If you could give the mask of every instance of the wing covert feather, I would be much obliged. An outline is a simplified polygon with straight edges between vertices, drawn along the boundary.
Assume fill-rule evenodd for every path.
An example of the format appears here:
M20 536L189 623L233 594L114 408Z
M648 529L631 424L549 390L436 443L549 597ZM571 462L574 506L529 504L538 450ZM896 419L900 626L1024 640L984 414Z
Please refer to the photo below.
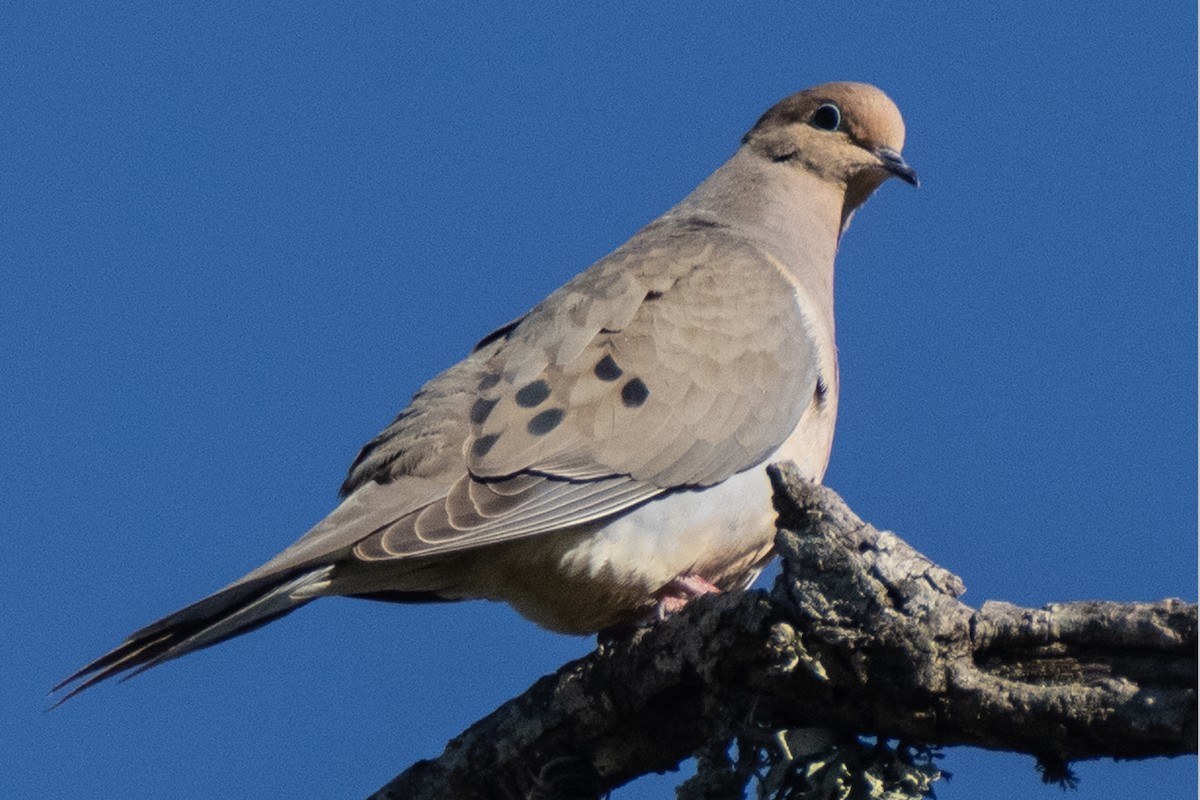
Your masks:
M566 459L577 476L627 475L662 488L711 485L761 461L792 432L816 382L817 358L789 283L759 250L734 236L716 237L710 232L692 247L672 237L658 244L619 250L596 266L596 278L585 273L547 300L547 309L537 308L487 366L496 379L481 391L490 405L488 414L473 425L466 453L469 470L483 479L529 470L551 474ZM561 326L568 317L586 321L587 331L570 333L571 349L546 343L543 316ZM620 292L613 305L621 314L607 315L595 311L614 289ZM556 314L555 301L568 303L577 314ZM612 270L622 270L629 280L608 280ZM629 295L638 296L635 313L629 314Z
M411 406L361 453L346 485L396 480L399 492L407 475L436 473L446 486L445 498L404 514L357 543L354 554L365 561L441 553L562 529L612 515L668 490L711 485L762 462L793 431L817 381L817 356L790 283L762 251L730 232L705 229L702 236L658 223L561 288L462 362L423 386Z

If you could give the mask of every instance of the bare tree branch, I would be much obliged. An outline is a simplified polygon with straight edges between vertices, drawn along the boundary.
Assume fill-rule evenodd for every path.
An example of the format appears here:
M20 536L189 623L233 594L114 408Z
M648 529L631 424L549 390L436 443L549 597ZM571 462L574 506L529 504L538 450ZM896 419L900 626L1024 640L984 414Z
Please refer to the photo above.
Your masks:
M1151 603L1075 602L1030 609L990 601L977 610L958 602L963 583L891 533L877 530L858 519L832 490L803 482L788 463L771 469L780 516L777 543L785 569L772 590L701 597L673 617L565 665L455 738L439 758L416 763L372 796L378 798L596 797L643 774L671 769L694 752L717 762L735 738L764 741L776 730L809 727L931 745L967 745L1033 754L1053 777L1065 777L1068 761L1100 757L1137 758L1197 752L1197 607L1176 599Z

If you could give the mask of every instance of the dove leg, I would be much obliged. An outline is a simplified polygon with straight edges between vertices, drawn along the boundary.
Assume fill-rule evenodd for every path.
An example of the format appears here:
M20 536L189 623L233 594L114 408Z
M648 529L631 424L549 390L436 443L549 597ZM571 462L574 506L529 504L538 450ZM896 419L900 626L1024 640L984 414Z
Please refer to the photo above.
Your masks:
M664 586L656 593L657 601L654 611L654 618L663 619L679 610L693 598L709 593L720 592L721 589L699 575L685 574L674 578Z
M689 573L685 573L674 578L653 594L657 602L642 615L632 620L615 624L602 629L597 634L597 642L602 645L618 641L630 635L633 631L669 616L684 607L691 599L705 594L721 592L720 588L701 576Z

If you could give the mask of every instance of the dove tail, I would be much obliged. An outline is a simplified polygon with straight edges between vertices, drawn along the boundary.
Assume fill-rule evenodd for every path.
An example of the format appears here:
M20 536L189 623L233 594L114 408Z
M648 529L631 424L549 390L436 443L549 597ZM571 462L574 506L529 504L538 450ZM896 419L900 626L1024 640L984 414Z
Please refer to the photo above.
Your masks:
M221 590L133 633L118 647L81 668L52 689L52 694L77 683L50 708L56 707L99 682L123 673L126 679L167 661L250 631L287 614L319 596L322 589L327 586L334 566L328 565L301 572L238 583Z

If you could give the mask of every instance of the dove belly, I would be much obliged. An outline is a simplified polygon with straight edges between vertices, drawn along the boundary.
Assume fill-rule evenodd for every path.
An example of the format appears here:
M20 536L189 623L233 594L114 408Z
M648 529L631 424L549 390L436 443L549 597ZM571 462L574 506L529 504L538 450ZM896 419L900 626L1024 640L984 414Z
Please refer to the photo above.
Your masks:
M619 517L597 524L483 549L462 577L470 576L455 594L465 597L482 597L507 603L528 619L557 632L583 634L643 619L657 603L659 590L679 575L698 575L724 589L742 588L755 578L771 554L775 530L769 478L761 467L738 474L711 488L675 492L655 499Z

